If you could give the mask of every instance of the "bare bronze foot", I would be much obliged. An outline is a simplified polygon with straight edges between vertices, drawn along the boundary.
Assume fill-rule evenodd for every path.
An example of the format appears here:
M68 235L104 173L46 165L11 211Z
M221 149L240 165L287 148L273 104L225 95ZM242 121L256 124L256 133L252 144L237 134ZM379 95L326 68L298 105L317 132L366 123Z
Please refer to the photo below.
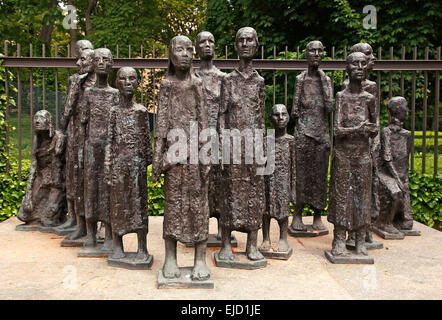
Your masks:
M210 270L204 262L197 262L193 268L191 276L192 280L204 281L209 279L210 277Z

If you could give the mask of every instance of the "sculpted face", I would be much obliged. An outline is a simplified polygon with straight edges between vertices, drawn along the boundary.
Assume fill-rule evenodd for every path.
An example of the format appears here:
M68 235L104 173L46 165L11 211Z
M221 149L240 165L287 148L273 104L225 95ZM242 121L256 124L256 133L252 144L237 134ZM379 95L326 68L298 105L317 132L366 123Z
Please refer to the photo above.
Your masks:
M391 98L388 104L388 108L391 116L392 118L396 118L400 123L404 123L408 117L408 105L406 99L402 97L394 97L392 98Z
M132 97L137 89L138 85L138 80L136 70L132 68L128 67L124 67L119 70L117 74L116 85L119 90L121 94L127 97Z
M75 49L75 56L78 60L79 59L81 55L83 50L88 50L86 49L93 50L94 50L94 48L91 42L87 40L80 40L76 42Z
M89 49L85 49L87 50L83 50L81 54L76 63L76 64L78 68L78 73L81 74L89 73L94 71L93 56L94 58L94 51Z
M176 69L185 70L189 70L192 64L193 52L193 47L192 43L188 37L182 36L178 36L173 39L171 48L170 57L172 63Z
M199 57L204 60L210 60L214 58L215 52L215 40L213 35L209 32L204 31L198 34L196 42L196 49Z
M282 104L278 104L273 107L271 115L271 121L274 127L280 129L285 129L287 125L289 120L289 116L286 107Z
M107 75L110 71L113 65L113 58L111 53L109 49L103 48L99 48L94 51L94 58L93 62L94 66L94 72L98 75L102 74L106 74Z
M34 124L34 128L36 132L49 131L51 127L51 116L48 111L44 110L39 110L34 116L33 120Z
M256 31L253 28L247 27L240 29L237 34L235 41L235 49L241 60L242 59L252 59L254 56L258 48L258 43Z
M367 62L367 56L364 54L359 52L355 52L350 54L347 59L347 71L350 79L363 80L365 80L366 76L368 63Z
M310 66L319 66L320 62L322 61L323 55L323 46L321 42L319 41L312 41L307 45L306 52L306 57L307 61Z
M373 54L373 51L370 45L366 44L364 44L364 46L363 53L367 56L368 60L368 69L373 69L375 58Z

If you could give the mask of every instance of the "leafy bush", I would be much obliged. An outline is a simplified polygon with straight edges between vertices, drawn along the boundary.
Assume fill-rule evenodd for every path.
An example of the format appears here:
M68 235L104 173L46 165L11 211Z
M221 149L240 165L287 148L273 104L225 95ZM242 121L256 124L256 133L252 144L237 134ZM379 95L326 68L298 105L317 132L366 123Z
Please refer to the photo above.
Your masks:
M163 189L164 177L162 174L158 182L153 183L151 179L151 173L152 167L151 164L148 168L148 208L150 216L160 216L164 214L164 194Z

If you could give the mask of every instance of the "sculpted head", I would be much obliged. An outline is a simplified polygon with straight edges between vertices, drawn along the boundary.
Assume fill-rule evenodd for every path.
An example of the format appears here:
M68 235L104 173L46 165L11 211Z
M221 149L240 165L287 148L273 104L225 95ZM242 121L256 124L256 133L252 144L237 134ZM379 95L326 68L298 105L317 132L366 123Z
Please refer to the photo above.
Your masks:
M203 31L198 34L196 38L196 50L199 57L203 60L211 60L214 58L215 54L215 39L212 33L211 33L207 31Z
M77 60L76 64L78 68L78 73L81 74L89 73L94 71L94 66L93 62L94 56L94 50L90 49L86 49L81 52L81 53L78 59Z
M180 70L185 71L190 70L192 65L193 55L193 49L194 51L193 45L191 41L188 37L179 35L181 36L175 36L170 42L169 67L168 74L175 74L175 70Z
M34 114L33 121L34 129L36 133L48 131L49 132L49 136L52 137L54 132L54 128L52 119L52 115L46 110L40 110Z
M289 121L289 116L285 105L283 104L277 104L273 106L270 116L270 119L274 127L278 129L282 129L286 128Z
M346 70L349 76L349 79L361 80L361 81L365 80L367 72L367 65L368 67L367 56L363 53L359 52L355 52L350 54L347 56L347 65Z
M112 54L110 50L106 48L99 48L94 50L94 55L93 59L94 63L94 70L97 75L104 74L108 75L113 65L113 58Z
M259 45L258 38L256 30L250 27L244 27L239 29L236 35L235 42L235 49L240 59L252 59L256 53Z
M368 69L370 70L373 68L375 59L372 48L368 43L358 43L354 45L353 45L350 50L350 53L356 52L360 52L364 53L367 57L368 59Z
M320 41L316 40L308 43L306 47L306 58L309 66L313 66L318 67L322 60L324 51L323 49L323 45Z
M396 96L391 98L388 103L388 109L392 120L397 119L402 124L407 119L408 115L408 111L409 111L407 102L405 98L400 96Z
M123 67L118 70L116 77L116 86L122 95L130 98L134 95L138 87L138 78L137 73L135 69L131 67Z
M83 50L89 49L90 50L94 50L94 48L92 44L89 40L78 40L75 45L75 55L76 59L79 59Z

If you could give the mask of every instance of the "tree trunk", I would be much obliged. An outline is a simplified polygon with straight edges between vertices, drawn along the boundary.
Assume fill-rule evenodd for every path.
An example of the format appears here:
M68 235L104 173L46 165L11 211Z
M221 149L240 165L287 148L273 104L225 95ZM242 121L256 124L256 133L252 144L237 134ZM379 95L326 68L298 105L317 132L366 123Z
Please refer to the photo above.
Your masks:
M90 35L90 34L92 31L92 26L90 18L91 18L91 14L96 4L96 0L88 0L88 6L85 14L86 30L85 29L86 36Z
M54 27L55 17L49 14L47 14L44 19L44 20L41 31L39 36L39 40L43 43L49 46L51 42L53 29ZM57 6L58 3L57 0L51 0L48 6L49 10Z

